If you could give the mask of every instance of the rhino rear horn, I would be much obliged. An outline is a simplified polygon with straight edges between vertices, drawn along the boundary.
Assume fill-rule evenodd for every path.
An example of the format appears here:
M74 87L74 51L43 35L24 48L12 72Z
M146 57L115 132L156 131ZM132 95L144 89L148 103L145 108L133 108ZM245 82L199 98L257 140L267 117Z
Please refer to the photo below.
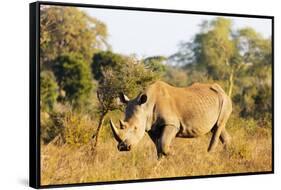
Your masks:
M112 129L113 133L113 134L115 138L118 142L122 141L120 137L120 133L118 129L112 121L110 118L110 125Z
M123 120L119 120L120 124L120 128L123 129L125 128L125 122Z

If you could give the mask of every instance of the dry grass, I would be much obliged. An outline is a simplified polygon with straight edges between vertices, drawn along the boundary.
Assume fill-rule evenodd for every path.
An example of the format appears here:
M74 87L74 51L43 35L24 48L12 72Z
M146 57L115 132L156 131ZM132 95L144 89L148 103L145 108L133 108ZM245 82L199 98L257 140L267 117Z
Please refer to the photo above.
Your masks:
M271 171L272 162L271 127L255 127L253 121L242 121L232 118L228 124L228 130L232 137L232 143L227 150L220 143L214 153L208 153L207 149L210 139L210 134L197 139L190 139L176 138L172 145L173 156L168 157L158 162L154 145L146 134L140 144L133 150L129 152L118 152L116 145L117 145L112 136L109 126L105 124L101 132L101 136L95 158L93 160L93 153L91 148L92 142L79 146L75 146L67 144L61 146L57 146L51 143L47 145L41 145L41 185L91 182L152 178L157 178L181 176L192 176L216 174L235 173L266 171Z

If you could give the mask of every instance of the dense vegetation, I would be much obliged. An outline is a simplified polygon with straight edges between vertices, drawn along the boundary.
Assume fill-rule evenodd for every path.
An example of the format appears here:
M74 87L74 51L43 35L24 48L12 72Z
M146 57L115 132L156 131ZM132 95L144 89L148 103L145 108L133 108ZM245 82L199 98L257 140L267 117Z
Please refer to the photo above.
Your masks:
M201 30L191 41L182 42L177 53L168 57L156 56L139 59L133 56L123 55L111 51L110 45L107 41L108 30L105 24L97 19L90 17L80 9L54 6L41 8L40 29L41 29L40 42L41 62L40 87L42 162L42 184L48 184L86 182L154 177L162 177L257 171L265 171L271 168L271 161L272 79L272 62L271 39L263 37L252 28L246 28L234 30L230 19L220 17L210 21L202 21ZM234 141L228 151L220 150L210 156L205 150L210 137L203 137L199 140L181 139L175 141L177 147L174 151L182 151L179 157L167 159L164 164L158 166L153 143L146 137L142 140L142 144L135 150L129 153L118 153L108 122L109 116L114 119L122 117L123 108L118 101L118 94L123 91L131 98L135 96L149 84L157 80L163 80L175 86L186 86L196 82L218 82L233 99L234 110L228 125L232 137ZM221 166L211 167L219 162ZM186 161L187 156L190 160Z

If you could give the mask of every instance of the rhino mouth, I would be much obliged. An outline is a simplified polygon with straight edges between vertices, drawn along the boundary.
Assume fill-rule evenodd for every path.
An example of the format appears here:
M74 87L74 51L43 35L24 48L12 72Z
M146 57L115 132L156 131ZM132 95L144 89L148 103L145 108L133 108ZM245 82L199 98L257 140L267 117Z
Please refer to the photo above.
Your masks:
M124 142L121 137L120 139L120 132L117 127L116 127L112 121L111 119L110 121L110 125L112 129L113 133L113 134L115 138L118 142L117 149L120 151L130 151L131 149L131 145L126 142L126 139Z
M131 145L127 145L126 143L122 142L120 142L117 147L119 151L130 151L131 149Z

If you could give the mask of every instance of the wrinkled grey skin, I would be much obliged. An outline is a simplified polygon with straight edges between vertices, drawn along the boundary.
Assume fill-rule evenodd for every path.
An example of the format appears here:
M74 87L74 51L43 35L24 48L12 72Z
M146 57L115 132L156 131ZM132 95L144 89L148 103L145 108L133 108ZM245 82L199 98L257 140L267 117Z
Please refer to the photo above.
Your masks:
M124 120L120 120L120 127L117 127L110 119L110 124L118 144L117 148L121 151L128 151L133 147L137 145L147 131L156 146L159 159L163 155L168 155L172 140L176 137L192 138L204 135L212 130L213 135L209 146L208 151L214 150L218 143L219 139L225 144L229 144L230 137L225 128L226 123L232 111L232 104L230 99L218 84L203 84L197 83L185 88L178 88L161 81L157 81L148 87L145 91L141 93L135 98L131 100L124 94L120 94L120 101L126 105Z

